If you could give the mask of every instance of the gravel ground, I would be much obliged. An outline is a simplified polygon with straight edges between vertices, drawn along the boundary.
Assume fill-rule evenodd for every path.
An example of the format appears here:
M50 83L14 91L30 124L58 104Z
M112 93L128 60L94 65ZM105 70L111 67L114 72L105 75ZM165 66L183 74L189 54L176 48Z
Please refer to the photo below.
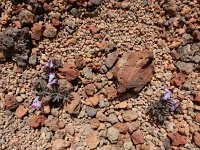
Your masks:
M3 59L4 55L0 50L0 139L0 150L43 150L50 149L54 150L69 149L85 150L89 149L106 150L174 150L200 150L200 77L198 68L200 64L200 20L199 1L161 1L157 2L153 0L147 1L136 0L114 1L105 0L95 9L99 14L95 17L74 17L72 11L60 10L65 6L63 0L55 0L47 4L53 9L49 11L45 10L44 19L38 23L45 26L45 32L37 39L32 34L36 32L31 29L37 22L29 17L24 20L19 18L20 15L12 14L11 3L7 1L1 10L0 28L2 33L10 27L19 29L24 27L23 21L27 23L32 35L31 42L34 46L29 51L20 55L26 55L30 53L29 60L23 59L23 63L29 61L24 70L18 62ZM75 64L79 73L74 80L66 83L76 93L70 104L63 107L54 107L38 110L31 107L35 95L32 84L35 78L44 74L43 68L49 58L59 59L63 63ZM140 92L130 91L121 93L119 89L120 84L116 85L115 75L112 71L113 66L117 66L120 58L129 52L139 51L141 57L145 56L145 50L153 52L153 61L154 71L153 75L145 85ZM148 108L151 103L158 101L164 92L163 86L166 86L173 92L173 98L178 99L183 107L183 114L171 114L162 125L152 123L148 114ZM144 80L149 79L148 74L142 72L139 76ZM22 6L33 12L29 4L19 4L18 7ZM77 12L84 13L85 6L78 6ZM125 76L129 78L135 70L132 68ZM52 18L56 18L61 21L58 24L52 22ZM137 78L138 74L134 74L132 78ZM37 33L42 32L42 27ZM189 53L195 49L195 53Z

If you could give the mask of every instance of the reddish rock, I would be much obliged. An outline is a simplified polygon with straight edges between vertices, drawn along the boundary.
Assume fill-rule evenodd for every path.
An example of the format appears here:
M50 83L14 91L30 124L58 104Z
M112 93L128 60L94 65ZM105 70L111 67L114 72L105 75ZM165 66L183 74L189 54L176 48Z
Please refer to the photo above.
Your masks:
M77 68L81 69L85 67L85 65L86 65L82 56L81 55L77 55L76 57L75 55L75 64L77 67Z
M15 28L20 29L21 28L21 24L20 21L15 21L14 20Z
M43 37L44 36L48 38L52 38L56 36L57 34L57 29L53 26L51 24L47 24L45 27L45 29L43 33Z
M104 42L97 42L96 44L99 49L101 50L105 50L106 46L106 43ZM95 35L96 35L96 34L95 33Z
M43 34L44 30L44 26L38 23L35 23L31 29L32 33L32 38L36 40L40 40Z
M90 122L91 124L91 126L93 129L97 129L100 125L100 123L98 119L97 118L93 118Z
M172 50L171 53L171 55L174 61L175 59L176 61L180 60L180 56L177 52L176 50Z
M53 26L58 27L61 25L61 21L58 20L60 19L54 18L53 17L52 22Z
M63 129L65 127L65 123L63 121L59 121L58 123L59 129Z
M127 124L118 122L119 123L116 123L113 127L118 129L120 133L127 133L129 128L128 128Z
M97 27L93 26L90 26L89 28L92 34L96 34L100 31Z
M139 146L139 150L150 150L150 147L147 145L143 144Z
M90 149L94 149L99 145L100 141L99 136L98 138L98 133L94 131L91 131L86 137L86 141L87 145L89 148Z
M19 118L21 119L22 118L27 114L27 110L23 105L19 105L17 109L16 108L16 112L15 115Z
M52 11L52 8L49 4L45 3L44 2L43 7L46 13L47 12L48 13Z
M65 111L69 113L70 114L75 114L75 115L79 114L80 110L80 102L81 102L79 94L75 93L73 95L73 99L70 101L65 103L64 107Z
M200 41L200 31L196 30L193 32L193 38L198 41Z
M139 121L137 121L133 122L127 123L127 125L129 129L129 133L132 134L135 130L139 129L140 125L141 125Z
M110 86L111 87L106 86L108 87L105 87L104 91L103 91L106 96L108 100L112 100L116 98L117 96L117 91L114 87Z
M2 51L0 51L0 63L2 63L6 61L6 59Z
M100 99L98 95L96 94L92 97L90 97L86 99L85 104L89 106L96 106L99 102Z
M200 133L199 132L195 132L194 137L193 136L195 144L199 146L200 148Z
M182 73L178 73L171 81L171 84L176 86L177 87L181 86L186 80L187 75L186 75Z
M53 141L52 142L52 149L55 150L63 150L67 149L70 145L71 143L70 142L63 139L57 139Z
M187 137L179 134L180 133L174 132L170 133L168 133L168 137L171 139L173 147L174 146L184 145L187 144Z
M60 74L66 78L66 80L70 82L71 81L75 80L79 75L79 71L77 70L75 65L69 63L65 63L63 66L63 68L59 68L59 70Z
M200 123L200 113L197 113L195 117L195 121L199 123Z
M142 132L140 130L136 130L138 131L133 132L131 136L132 141L135 145L139 144L143 144L144 142L144 138Z
M105 63L106 67L111 68L112 68L115 63L117 60L119 55L119 51L118 50L113 52L109 54L108 55L106 59L105 58Z
M94 95L96 90L96 86L93 84L89 84L85 86L85 90L86 94L90 96Z
M37 128L41 127L44 123L45 117L44 116L40 116L34 115L30 117L29 120L29 125L33 128Z
M14 95L15 96L11 95L5 95L3 102L5 109L12 110L17 108L19 104L18 103L16 99L16 96Z
M194 97L194 102L196 102L200 104L200 92L199 90L196 94L195 99Z
M66 127L65 128L68 133L72 136L75 134L75 126L70 125L66 125Z
M133 89L134 92L138 92L141 91L144 86L150 81L153 76L154 69L152 61L153 61L153 54L151 51L145 50L143 51L139 51L135 52L133 51L129 53L123 55L122 58L120 58L114 67L112 71L115 78L117 79L118 83L118 92L122 93L129 89Z
M130 142L131 142L131 138L129 134L127 133L125 134L120 134L119 137L118 141L119 141L117 145L120 144L121 146L120 147L123 145L121 144L125 144L124 143L129 141Z

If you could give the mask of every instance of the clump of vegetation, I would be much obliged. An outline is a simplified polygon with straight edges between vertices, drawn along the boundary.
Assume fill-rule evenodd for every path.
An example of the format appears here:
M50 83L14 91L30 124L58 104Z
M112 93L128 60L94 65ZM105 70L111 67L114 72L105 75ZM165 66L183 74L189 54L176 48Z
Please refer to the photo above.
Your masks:
M39 78L35 79L34 84L33 82L33 87L36 92L36 97L33 101L32 107L39 109L44 105L49 104L47 105L56 104L64 104L65 102L70 100L71 94L70 96L70 92L67 88L63 87L59 84L58 83L58 79L56 75L56 73L60 65L60 63L55 61L55 60L50 59L45 66L44 70L45 72L45 77L43 78Z
M164 96L158 101L157 102L153 102L149 107L148 112L151 118L151 120L155 121L156 123L163 124L164 122L171 113L181 113L182 111L181 105L179 101L177 100L171 99L172 93L167 87L164 87L164 89L166 92Z

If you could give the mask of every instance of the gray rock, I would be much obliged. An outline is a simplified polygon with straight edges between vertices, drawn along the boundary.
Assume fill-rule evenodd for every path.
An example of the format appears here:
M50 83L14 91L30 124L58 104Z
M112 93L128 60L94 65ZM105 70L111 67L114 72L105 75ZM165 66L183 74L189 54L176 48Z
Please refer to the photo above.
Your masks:
M90 2L92 6L96 6L95 5L97 6L101 4L102 2L102 0L89 0L89 4Z
M31 45L31 37L29 33L29 29L27 28L17 29L11 28L7 28L5 31L0 33L0 50L3 51L4 56L7 58L14 60L17 64L18 66L22 66L22 67L26 66L26 64L28 60L31 50L32 46Z
M82 74L84 77L85 78L89 80L92 80L93 78L93 76L92 69L88 67L85 67L82 72Z
M181 61L188 62L198 63L200 60L200 43L195 43L191 44L188 44L184 46L179 47L177 50L178 54L180 55Z
M85 110L88 116L90 117L94 117L96 114L97 113L97 109L96 109L92 107L86 106Z
M56 117L60 116L59 115L59 112L57 108L53 108L52 110L51 108L51 114Z
M23 101L23 98L21 96L17 96L16 99L18 103L19 101L19 103Z
M112 143L116 143L118 139L120 134L119 133L118 129L114 128L115 127L110 127L107 132L107 136L110 142Z
M80 14L80 13L76 8L72 8L70 12L71 12L71 13L74 17L78 17Z
M49 117L48 115L48 119L45 120L44 123L46 127L47 127L52 131L57 131L59 128L59 124L58 126L59 119L56 117L54 117L50 115Z
M37 57L38 56L34 55L30 57L28 61L30 65L34 65L34 67L37 63Z
M126 141L125 143L124 141L123 148L125 150L135 150L135 147L134 147L132 142L130 141Z
M75 22L69 21L67 22L67 26L65 27L67 31L71 34L75 31L76 27L76 26Z
M118 122L118 120L117 116L113 113L112 113L110 114L109 114L108 118L108 122L111 122L109 123L114 124Z
M185 33L185 35L184 33L182 37L183 39L183 43L181 44L185 45L189 43L192 43L193 41L193 37L189 34Z
M194 63L191 63L187 62L189 63L185 62L179 61L175 63L175 66L181 71L187 74L189 74L193 72L194 67Z

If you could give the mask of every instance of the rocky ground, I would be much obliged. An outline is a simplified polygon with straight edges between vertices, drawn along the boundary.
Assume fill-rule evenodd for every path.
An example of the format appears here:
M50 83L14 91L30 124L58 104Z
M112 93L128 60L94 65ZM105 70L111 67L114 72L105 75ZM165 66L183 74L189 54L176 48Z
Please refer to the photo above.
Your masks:
M0 11L1 15L0 22L0 122L0 149L9 150L42 150L50 149L55 150L70 149L85 150L89 149L106 150L167 150L171 149L178 150L196 150L200 149L200 56L200 0L191 1L161 0L157 1L153 0L37 0L15 0L9 1L3 0L1 4ZM54 105L42 105L42 109L36 109L31 106L36 95L32 84L39 77L44 76L44 66L50 58L59 60L62 64L57 71L58 83L71 92L70 101L58 106ZM179 100L183 109L181 114L171 113L163 124L158 124L152 121L148 111L151 104L159 100L164 93L163 86L168 87L173 93L173 98Z

